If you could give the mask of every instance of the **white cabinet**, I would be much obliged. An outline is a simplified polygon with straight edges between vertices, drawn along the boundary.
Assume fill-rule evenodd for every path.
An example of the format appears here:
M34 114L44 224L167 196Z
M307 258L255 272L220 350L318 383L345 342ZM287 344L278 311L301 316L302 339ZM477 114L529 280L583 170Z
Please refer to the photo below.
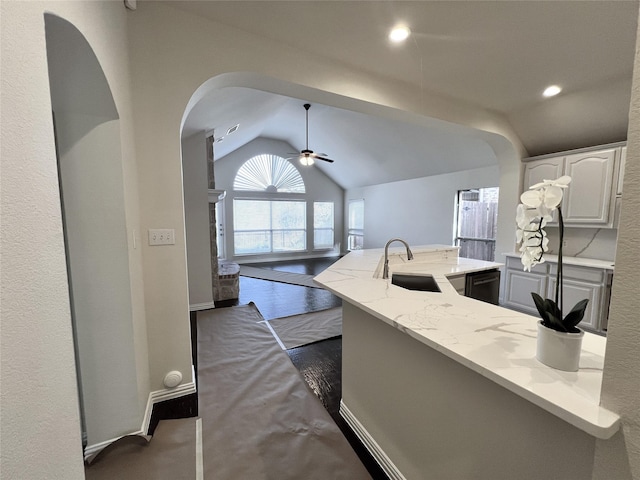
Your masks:
M572 181L565 193L562 204L565 225L570 226L575 223L582 224L609 224L612 199L615 195L613 184L613 176L616 154L620 149L607 149L589 153L580 153L566 156L564 162L564 174L571 177Z
M585 314L580 326L594 330L599 329L599 317L601 313L600 301L602 294L603 286L565 278L563 281L563 313L565 317L578 302L585 299L589 300ZM548 283L548 290L546 298L555 298L555 292L556 280L555 276L550 276Z
M621 147L609 148L550 157L529 161L525 165L523 191L528 189L532 185L546 179L554 179L564 175L572 176L572 181L565 193L562 204L562 212L565 225L571 227L614 227L615 196L618 186L614 179L614 174L617 170L616 164L621 154Z
M584 299L589 299L584 319L579 326L594 331L601 331L605 326L606 318L602 318L603 314L603 303L607 296L607 271L598 268L570 265L563 265L563 315L569 313L576 303ZM537 265L529 272L524 271L519 257L507 257L505 302L504 306L533 315L539 316L531 295L532 291L544 298L554 299L557 273L557 263L549 262Z
M537 275L522 271L517 271L509 270L507 273L507 285L506 304L519 310L535 315L537 311L531 295L532 292L539 294L543 299L546 295L547 281L547 275Z
M558 178L563 175L564 167L564 157L552 157L527 163L525 167L523 186L523 191L528 190L533 185L541 182L546 179L552 180Z
M617 184L616 195L621 196L623 192L623 181L625 169L626 160L627 152L627 147L625 146L621 148L620 165Z

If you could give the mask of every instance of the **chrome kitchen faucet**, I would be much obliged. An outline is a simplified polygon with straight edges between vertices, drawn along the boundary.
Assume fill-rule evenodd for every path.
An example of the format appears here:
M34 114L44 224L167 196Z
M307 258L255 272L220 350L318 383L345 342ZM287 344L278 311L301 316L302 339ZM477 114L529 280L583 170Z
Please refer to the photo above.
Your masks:
M407 242L399 238L393 238L386 243L385 248L385 254L384 261L383 274L382 278L387 280L389 275L388 256L388 250L389 246L392 242L397 241L403 243L406 248L407 258L409 261L413 259L413 255L409 246Z

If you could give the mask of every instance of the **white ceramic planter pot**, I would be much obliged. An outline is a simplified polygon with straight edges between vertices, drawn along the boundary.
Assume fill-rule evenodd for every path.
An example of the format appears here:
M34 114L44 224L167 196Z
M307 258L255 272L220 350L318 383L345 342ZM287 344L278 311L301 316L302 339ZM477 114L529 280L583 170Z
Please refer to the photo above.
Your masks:
M538 321L538 329L536 355L537 360L550 367L565 371L578 371L582 342L584 334L582 330L578 333L570 333L560 332L543 326L541 321Z

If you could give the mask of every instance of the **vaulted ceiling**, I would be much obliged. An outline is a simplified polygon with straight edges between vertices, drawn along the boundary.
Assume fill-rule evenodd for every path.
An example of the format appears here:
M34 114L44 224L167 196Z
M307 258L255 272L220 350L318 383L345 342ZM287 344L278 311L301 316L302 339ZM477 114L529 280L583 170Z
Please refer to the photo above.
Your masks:
M503 114L530 155L545 153L626 139L638 13L638 1L555 1L255 1L190 1L166 2L179 9L294 47L313 55L348 65L372 75L412 84L426 92ZM238 122L242 127L216 146L218 158L259 136L283 139L299 150L305 146L303 101L248 89L236 89L219 98L204 99L185 122L184 136L213 127L222 132ZM339 159L357 156L380 163L380 158L410 159L423 150L413 144L429 133L410 124L398 124L323 105L314 105L310 111L310 147ZM446 160L428 174L435 174L460 168L455 161L478 147L474 166L489 164L488 153L472 141L458 146L460 151L442 150ZM387 38L389 28L400 21L410 27L413 35L402 45L391 45ZM340 172L338 183L346 187L377 182L377 178L360 178L356 183L347 179L349 175L364 175L358 167ZM564 87L561 95L544 99L540 93L552 83ZM410 161L402 164L404 172L386 182L424 173L411 170ZM441 138L443 145L453 145Z

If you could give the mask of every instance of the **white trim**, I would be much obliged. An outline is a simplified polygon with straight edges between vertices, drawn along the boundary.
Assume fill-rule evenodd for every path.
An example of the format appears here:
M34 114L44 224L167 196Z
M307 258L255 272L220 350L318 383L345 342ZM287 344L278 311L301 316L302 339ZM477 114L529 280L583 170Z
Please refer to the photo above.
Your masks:
M198 418L196 421L196 480L204 480L203 467L203 455L202 432L202 419Z
M118 437L117 437L89 446L84 449L84 460L87 464L91 464L102 450L122 438L132 436L139 436L149 442L152 436L147 435L141 430L134 432Z
M404 476L373 438L362 424L358 420L341 399L339 412L342 418L344 419L379 465L391 480L407 480Z
M214 309L216 307L215 306L214 302L206 302L202 303L190 304L189 309L190 312L210 309Z
M150 393L142 427L142 431L147 431L149 426L152 411L155 404L164 401L188 395L196 392L196 387L194 382L190 382L188 383L182 384L174 388L170 388L154 391Z
M137 431L92 445L88 445L84 450L84 458L85 462L89 463L105 448L121 438L128 436L140 436L150 441L151 437L145 433L148 432L153 408L156 403L188 395L197 392L195 382L189 382L170 389L166 389L150 392L143 419L141 429Z

